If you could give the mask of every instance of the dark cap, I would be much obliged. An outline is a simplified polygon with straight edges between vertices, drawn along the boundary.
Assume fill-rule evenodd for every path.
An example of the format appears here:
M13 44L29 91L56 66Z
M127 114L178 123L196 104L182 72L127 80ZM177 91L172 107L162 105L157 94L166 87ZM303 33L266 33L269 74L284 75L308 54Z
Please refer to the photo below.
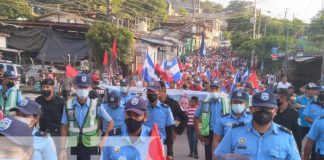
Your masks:
M132 111L136 113L141 115L145 113L147 110L147 104L145 100L141 97L135 97L126 102L125 108L125 112L130 111Z
M239 90L235 91L231 94L231 100L237 100L242 102L246 102L248 98L248 94L243 91Z
M219 87L220 86L220 82L217 80L213 80L210 85L210 87Z
M253 94L252 102L252 106L255 107L265 107L274 108L278 108L277 104L276 97L273 93L266 91L262 91L264 92L260 92L254 95Z
M158 91L162 90L161 89L161 86L159 81L152 81L154 82L149 82L148 85L147 89L155 92Z
M278 94L285 96L288 100L290 96L290 95L287 89L279 88L277 88L274 93L277 94Z
M17 77L14 71L10 70L8 70L4 72L3 77L8 79L15 80L17 79Z
M305 87L305 89L313 89L317 90L318 88L318 86L314 83L308 83Z
M90 87L91 85L90 77L89 75L84 73L81 73L77 75L75 81L76 81L76 85L79 87Z
M10 109L11 113L13 111L19 111L27 115L33 115L40 116L41 114L41 109L40 105L36 102L27 97L27 98L24 99L20 101L20 104L19 102L18 107Z
M121 80L120 81L120 86L127 86L128 84L128 83L127 79L123 79Z
M249 82L242 82L242 87L243 87L247 89L253 89L252 84Z
M113 103L115 103L119 101L121 95L119 94L121 93L115 90L113 90L109 92L107 98L108 96L108 102Z
M7 138L14 143L21 146L25 146L32 147L33 145L32 132L30 128L27 124L16 119L10 116L6 116L6 117L0 120L0 134L4 135Z
M55 83L53 79L49 78L44 79L41 83L41 85L49 85L54 86Z

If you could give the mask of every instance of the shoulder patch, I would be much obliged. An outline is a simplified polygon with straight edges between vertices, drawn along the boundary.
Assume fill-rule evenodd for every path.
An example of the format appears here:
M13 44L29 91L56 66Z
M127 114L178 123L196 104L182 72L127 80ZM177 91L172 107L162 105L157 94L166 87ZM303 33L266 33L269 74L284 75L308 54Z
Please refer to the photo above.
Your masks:
M227 117L231 114L229 113L225 114L220 117Z
M37 131L34 136L41 137L48 137L50 134L46 132L42 131Z
M324 116L323 116L318 119L324 119Z
M241 126L245 126L245 122L239 122L234 124L233 123L232 128L240 127Z
M279 128L283 131L291 135L292 135L292 131L285 127L281 125L279 125Z

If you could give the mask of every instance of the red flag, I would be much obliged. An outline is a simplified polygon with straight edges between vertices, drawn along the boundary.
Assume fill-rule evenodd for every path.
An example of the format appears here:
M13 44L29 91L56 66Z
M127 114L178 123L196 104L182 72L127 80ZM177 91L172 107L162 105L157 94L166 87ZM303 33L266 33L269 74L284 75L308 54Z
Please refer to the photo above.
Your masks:
M67 65L66 68L66 76L69 77L75 77L78 73L78 71L70 65Z
M138 74L140 75L142 73L143 69L143 65L142 64L138 64L137 66Z
M158 128L156 123L154 123L152 130L148 152L146 159L147 160L165 160L165 156L163 147L162 143L160 139Z
M156 64L155 67L156 72L159 74L161 79L166 82L171 82L173 81L172 76L173 75L168 74L168 71L164 71L163 68L162 70L160 64Z
M249 83L250 81L253 87L254 88L259 89L258 78L256 72L257 71L253 71L251 75L248 79Z
M103 64L104 65L108 65L108 54L106 48L104 51Z
M112 60L113 62L116 61L117 55L117 49L116 38L115 38L113 43L112 50Z

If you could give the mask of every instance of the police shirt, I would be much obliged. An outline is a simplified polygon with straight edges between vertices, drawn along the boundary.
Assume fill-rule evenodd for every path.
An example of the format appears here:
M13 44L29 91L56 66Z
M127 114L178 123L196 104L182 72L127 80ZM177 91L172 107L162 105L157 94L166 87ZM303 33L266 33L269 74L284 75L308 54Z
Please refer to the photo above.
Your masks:
M41 105L42 115L40 118L39 122L39 126L41 131L45 131L51 134L51 136L60 136L60 132L61 122L63 111L65 103L63 99L59 97L55 96L53 96L53 99L49 101L46 101L44 97L45 96L40 96L35 99L35 100L37 103Z
M268 131L261 136L257 131L253 128L252 121L250 121L242 126L230 128L216 149L214 154L218 157L224 154L231 153L239 154L247 156L250 158L258 160L282 159L289 160L299 160L301 159L293 136L285 129L276 123L272 122L271 126Z
M296 102L295 103L305 106L303 107L298 109L300 119L298 120L300 121L299 124L301 127L309 127L308 123L305 120L305 118L303 112L306 106L315 100L315 98L311 97L312 98L307 98L304 94L303 96L299 96L296 98Z
M166 127L173 125L174 125L174 118L172 114L171 110L167 105L162 103L159 100L157 104L155 107L148 105L148 118L146 122L143 124L150 128L152 128L155 122L157 124L159 130L159 134L164 143L166 136Z
M110 104L106 103L103 103L99 108L99 114L101 117L102 113L107 114L113 119L114 123L114 128L119 128L126 127L124 115L124 111L125 107L124 105L118 105L118 107L116 108L111 107ZM108 123L109 121L104 120L102 126L102 130L105 131L106 131L107 127L108 127Z
M324 107L323 107L316 103L312 103L308 105L307 105L304 111L303 110L303 115L306 117L308 117L312 119L314 122L314 120L323 116L324 116ZM308 124L310 128L312 124L308 123Z
M79 117L75 117L76 120L79 125L79 126L83 126L83 124L86 118L88 111L90 107L90 98L88 98L86 103L81 106L77 100L76 96L72 101L72 104L75 108L75 112L77 112L79 113L74 115L79 115ZM68 119L66 111L66 107L64 107L61 123L65 125L68 124ZM111 121L111 117L106 113L105 115L102 111L103 114L100 115L100 117L104 119L106 121ZM97 113L98 117L99 115L98 112L99 112L97 109Z
M120 136L116 136L108 138L104 146L103 151L101 155L101 160L116 160L120 159L135 160L142 160L147 159L147 156L150 139L150 134L151 130L150 128L143 125L141 133L137 140L133 143L131 141L127 131L127 128L122 128L122 132Z
M56 160L58 159L56 149L56 147L53 140L49 134L49 133L39 131L35 127L32 132L33 138L33 144L34 152L33 150L32 160Z
M216 125L213 131L215 135L224 136L229 128L232 127L233 124L241 122L247 122L251 120L252 120L252 118L251 114L247 113L244 111L242 116L239 118L236 117L233 113L229 113L221 117L216 123Z
M10 88L9 88L5 93L7 97L8 97L11 91L13 90L17 90L18 94L17 92L17 103L19 103L23 98L21 91L22 90L20 90L16 87L15 86ZM3 90L3 86L1 84L0 86L0 92L4 91ZM1 94L0 94L1 97L3 95Z
M307 136L310 139L316 142L316 151L319 150L320 150L320 155L324 155L324 124L324 119L323 117L319 119L317 119L315 120Z

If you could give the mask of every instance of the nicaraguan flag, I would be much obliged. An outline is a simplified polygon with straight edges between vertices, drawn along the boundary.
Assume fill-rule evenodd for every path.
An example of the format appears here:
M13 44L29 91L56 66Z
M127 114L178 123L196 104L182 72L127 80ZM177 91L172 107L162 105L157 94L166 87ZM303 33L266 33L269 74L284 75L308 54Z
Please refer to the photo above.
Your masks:
M148 82L152 81L156 81L159 80L159 77L156 75L155 70L154 64L151 58L148 53L146 53L146 57L144 62L143 71L143 79Z
M244 82L248 80L250 73L249 69L247 67L244 74L242 77L242 81Z
M235 75L234 80L231 87L231 92L234 92L236 88L236 85L239 81L240 83L241 76L240 71L237 71Z
M200 56L202 56L202 57L207 55L207 53L205 45L205 32L202 32L201 44L200 49Z
M173 81L177 81L181 80L182 76L181 78L181 74L179 66L177 62L177 60L178 59L174 58L170 67L169 71L171 72Z

